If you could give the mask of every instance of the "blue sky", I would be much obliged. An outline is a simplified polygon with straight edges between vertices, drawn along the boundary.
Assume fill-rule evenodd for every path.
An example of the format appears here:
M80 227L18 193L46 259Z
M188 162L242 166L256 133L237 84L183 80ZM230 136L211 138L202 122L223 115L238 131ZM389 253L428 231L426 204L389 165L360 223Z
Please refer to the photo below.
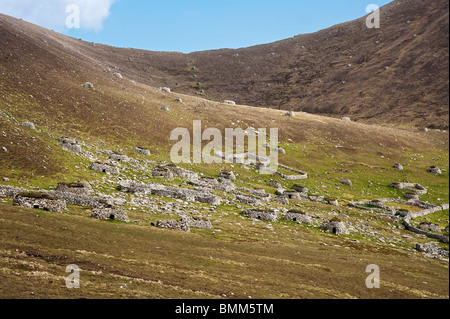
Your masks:
M20 18L83 40L121 47L128 47L160 51L175 51L188 52L224 48L236 48L272 42L303 33L309 33L364 16L366 8L369 4L384 5L392 1L384 0L319 0L315 1L297 0L174 0L163 1L147 0L89 0L97 4L95 8L86 4L86 0L0 0L0 12ZM66 5L72 3L80 3L82 17L80 29L68 29L61 25L68 15L64 10Z

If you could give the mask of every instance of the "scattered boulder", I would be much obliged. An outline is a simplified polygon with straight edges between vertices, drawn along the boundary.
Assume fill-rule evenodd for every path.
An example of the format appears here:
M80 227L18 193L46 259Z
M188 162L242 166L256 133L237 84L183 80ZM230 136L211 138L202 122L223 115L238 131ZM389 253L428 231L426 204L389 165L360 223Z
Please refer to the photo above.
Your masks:
M441 169L437 167L433 166L431 166L428 170L428 172L437 175L435 176L440 175L442 174L442 173Z
M404 168L402 164L398 164L398 163L393 166L393 167L398 170L400 171L405 169Z
M123 79L123 75L122 77L121 73L116 72L114 73L113 74L113 75L120 79Z
M349 117L342 117L341 120L343 121L352 122L351 118Z
M293 117L295 116L295 113L292 111L290 111L284 114L286 115L284 116Z
M236 102L234 101L229 100L225 100L224 103L227 104L232 105L236 105Z
M3 181L8 182L10 181L10 179L6 177L5 178L4 176Z
M168 107L166 106L162 106L161 109L162 110L166 112L169 112L170 111Z
M418 130L423 132L427 132L430 130L428 128L424 127L419 127Z
M276 147L272 150L275 152L277 152L283 155L286 154L286 150L281 147Z
M345 185L352 186L353 186L353 184L351 180L347 179L346 180L345 178L341 180L340 183Z
M174 100L180 103L183 103L183 100L180 98L177 98Z
M116 220L129 223L130 221L126 212L126 211L117 208L113 206L109 207L99 208L94 210L91 215L91 217L96 218L102 220Z
M167 87L160 87L159 90L163 92L171 93L171 89Z
M94 89L94 85L93 84L89 82L85 82L82 86L85 88Z
M152 155L151 154L149 150L144 148L138 147L137 146L134 150L135 152L148 156Z
M156 227L174 230L188 232L190 232L190 228L187 221L184 219L180 219L182 220L170 220L158 221L156 225Z
M34 124L30 122L23 122L22 125L23 126L28 128L32 130L36 130L36 128Z

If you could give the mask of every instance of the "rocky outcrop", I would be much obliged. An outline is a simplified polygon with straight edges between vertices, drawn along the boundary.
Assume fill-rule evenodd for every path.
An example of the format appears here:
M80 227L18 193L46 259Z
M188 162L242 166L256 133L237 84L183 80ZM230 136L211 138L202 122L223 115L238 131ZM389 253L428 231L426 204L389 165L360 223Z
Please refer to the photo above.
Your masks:
M437 246L428 244L418 244L417 243L416 248L419 252L422 252L431 255L436 255L441 256L447 258L449 257L449 251L447 250L442 249Z
M61 137L59 140L63 149L63 150L70 151L77 153L81 153L82 151L81 145L80 144L77 140L70 138L65 137Z

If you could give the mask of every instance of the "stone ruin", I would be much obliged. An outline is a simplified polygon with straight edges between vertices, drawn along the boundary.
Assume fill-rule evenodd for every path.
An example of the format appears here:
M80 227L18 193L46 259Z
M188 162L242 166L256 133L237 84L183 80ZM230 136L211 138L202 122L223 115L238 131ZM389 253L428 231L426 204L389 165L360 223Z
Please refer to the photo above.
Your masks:
M296 184L292 186L292 189L300 193L302 193L307 194L309 190L309 189L301 185L297 184Z
M261 199L255 196L249 195L237 195L236 198L237 201L246 205L253 206L261 206L262 204Z
M82 151L81 144L80 146L79 142L74 139L65 137L61 137L59 140L63 149L63 150L70 151L77 153L81 153Z
M271 187L278 188L276 189L282 188L282 185L278 182L272 180L268 182L268 186Z
M171 187L160 184L154 183L147 184L139 183L134 183L130 181L120 181L118 187L119 191L127 192L140 193L146 195L154 195L178 199L182 199L188 201L195 201L217 206L221 204L221 198L204 190L194 190L177 187Z
M272 200L275 202L282 205L289 205L289 203L290 203L288 198L282 195L281 196L277 196Z
M233 181L237 180L236 179L236 175L235 177L234 172L230 171L221 171L220 174L219 178L221 178Z
M90 195L94 192L91 186L88 182L82 181L83 182L65 183L61 182L57 184L56 191L59 192L67 192L76 194L81 195Z
M137 146L134 150L134 152L135 152L148 156L152 155L151 154L149 150L144 148L138 147Z
M115 175L115 174L119 174L119 168L116 167L112 165L98 162L96 162L91 165L90 169L95 171L103 173L107 173Z
M25 193L20 193L15 196L13 200L13 206L20 206L28 208L42 209L48 211L61 213L67 209L65 201L61 199L54 197L50 196L50 195L38 192L23 192Z
M295 210L289 210L285 215L284 219L288 221L293 221L298 223L311 224L312 222L310 216L309 216L305 213L301 211Z
M169 165L161 166L156 166L152 171L152 176L155 177L161 177L171 179L175 176L181 177L181 178L189 180L198 180L198 174L184 169L180 168L173 164L167 164Z
M111 160L119 162L126 163L130 161L130 158L127 156L122 154L116 153L112 153L109 157Z
M419 195L424 195L428 193L427 189L419 184L415 183L404 183L394 182L390 184L390 187L397 188L395 189L405 190L411 193L413 193Z
M267 210L248 209L242 211L241 214L242 215L249 218L258 219L267 221L276 222L279 218L278 214L278 210L271 210L273 211Z
M126 212L126 211L117 208L113 206L106 206L106 207L94 209L90 217L96 218L102 220L116 220L129 223L130 221Z
M190 228L186 220L182 219L178 220L168 220L158 221L156 225L156 227L167 229L175 230L179 231L190 232Z
M321 227L327 228L326 229L326 231L337 235L348 235L350 234L347 228L343 222L338 219L332 219L331 221L323 223Z

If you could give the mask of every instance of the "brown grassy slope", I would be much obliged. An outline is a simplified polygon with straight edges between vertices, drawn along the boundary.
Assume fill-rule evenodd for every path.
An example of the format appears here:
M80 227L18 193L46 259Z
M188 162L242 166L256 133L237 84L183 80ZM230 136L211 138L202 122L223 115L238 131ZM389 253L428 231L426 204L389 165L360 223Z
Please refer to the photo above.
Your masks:
M396 1L381 8L381 29L366 29L364 18L332 27L313 34L302 35L275 43L236 50L223 50L199 52L186 55L172 52L157 52L116 48L88 43L45 30L5 16L0 16L2 28L1 46L8 50L12 45L6 36L8 32L20 35L22 40L42 44L55 50L56 55L71 55L95 65L104 67L115 66L117 71L138 82L156 87L166 85L179 92L203 96L215 100L232 99L241 104L297 110L330 115L349 115L355 119L369 123L425 126L448 129L448 2L444 0L416 0L412 1ZM21 43L14 39L15 44Z
M436 144L429 141L428 136L340 121L302 113L297 118L286 118L281 111L239 106L234 107L193 97L163 93L138 82L142 73L129 71L140 65L137 61L141 55L168 56L175 62L181 54L173 53L156 53L133 50L112 49L107 51L105 46L96 46L49 31L10 17L0 15L0 107L20 121L29 120L52 134L56 138L63 135L74 137L87 142L89 137L102 139L111 147L118 145L131 151L136 145L150 148L154 154L167 154L168 146L175 144L169 141L170 131L177 127L192 127L192 119L201 119L204 126L220 128L233 127L232 122L245 129L247 126L271 128L280 127L280 140L286 142L290 137L295 143L330 142L384 153L390 150L405 149L424 152ZM11 153L1 153L2 164L24 169L35 166L41 167L44 160L48 161L52 151L33 143L27 148L21 147L19 139L27 135L38 137L35 133L24 130L20 131L3 120L2 127L8 137L0 136L0 142L8 147ZM112 63L106 63L99 58L108 51L108 57L122 58L124 66L116 69L126 77L121 80L105 69ZM87 81L92 82L96 88L92 90L80 86ZM58 170L62 162L52 162L51 171ZM448 148L448 136L445 134L441 147ZM171 108L170 113L160 111L162 104ZM178 61L180 67L191 73L188 62L184 66ZM176 96L182 96L185 103L174 102ZM36 174L46 174L40 170ZM31 154L22 156L25 151ZM46 153L48 158L42 158ZM127 60L131 55L132 61Z

